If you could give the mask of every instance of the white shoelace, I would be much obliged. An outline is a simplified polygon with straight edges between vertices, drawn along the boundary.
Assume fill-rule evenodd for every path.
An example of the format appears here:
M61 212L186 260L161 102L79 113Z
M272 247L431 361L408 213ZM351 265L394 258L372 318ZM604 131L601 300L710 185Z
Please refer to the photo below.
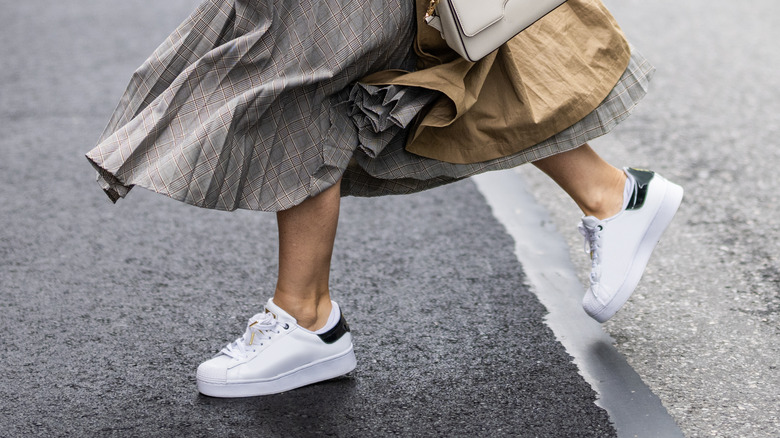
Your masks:
M592 265L589 278L592 285L599 283L601 276L601 235L605 221L594 222L589 216L589 220L594 226L586 226L582 221L578 225L578 229L581 235L585 238L584 247L584 252L590 256ZM621 211L625 210L629 202L637 197L639 189L634 177L630 173L626 172L627 179L624 187L623 198L624 202Z
M592 228L580 223L578 229L585 239L584 246L584 252L590 256L592 265L590 276L590 283L594 284L599 283L601 271L600 266L601 248L600 241L603 228L600 224Z
M255 352L257 347L261 346L267 341L271 340L273 335L281 333L280 328L286 330L290 326L286 323L280 322L273 313L267 312L253 316L249 321L245 333L239 338L221 350L221 353L235 359L243 359L250 353Z

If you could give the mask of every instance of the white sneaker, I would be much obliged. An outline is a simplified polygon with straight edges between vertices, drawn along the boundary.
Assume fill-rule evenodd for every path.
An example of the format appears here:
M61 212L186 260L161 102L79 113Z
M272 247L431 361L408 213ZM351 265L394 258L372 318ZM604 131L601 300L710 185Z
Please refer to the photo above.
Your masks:
M265 312L252 317L243 336L227 346L215 357L201 364L197 371L197 388L200 393L214 397L247 397L278 393L344 375L357 367L349 328L342 315L335 327L324 334L317 334L298 326L296 319L277 306L269 299L265 307Z
M605 322L623 306L635 289L642 275L654 248L675 214L682 200L683 189L651 171L628 168L624 171L634 183L633 193L625 209L611 218L600 220L591 216L583 217L579 229L585 238L586 250L591 255L592 267L590 278L590 285L583 299L583 309L592 317L600 322Z

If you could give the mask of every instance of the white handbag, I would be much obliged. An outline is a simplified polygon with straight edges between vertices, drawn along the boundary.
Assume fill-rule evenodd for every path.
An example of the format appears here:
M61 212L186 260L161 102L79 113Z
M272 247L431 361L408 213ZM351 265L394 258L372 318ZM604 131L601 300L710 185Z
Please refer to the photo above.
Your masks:
M473 62L479 60L493 51L526 28L564 3L566 0L431 0L425 19L427 24L437 29L450 47L463 57Z

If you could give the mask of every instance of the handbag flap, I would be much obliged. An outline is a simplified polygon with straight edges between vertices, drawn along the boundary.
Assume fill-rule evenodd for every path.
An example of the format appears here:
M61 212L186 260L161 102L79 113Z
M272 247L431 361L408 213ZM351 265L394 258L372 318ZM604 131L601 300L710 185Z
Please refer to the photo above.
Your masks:
M449 4L463 33L467 36L472 37L502 19L504 15L504 11L507 0L449 0Z

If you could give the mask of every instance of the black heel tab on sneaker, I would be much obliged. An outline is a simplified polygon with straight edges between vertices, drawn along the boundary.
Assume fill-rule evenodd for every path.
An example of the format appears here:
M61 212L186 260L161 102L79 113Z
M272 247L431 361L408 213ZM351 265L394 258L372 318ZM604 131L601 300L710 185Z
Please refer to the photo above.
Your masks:
M331 329L325 333L318 335L322 341L328 344L334 343L339 340L342 336L350 331L349 325L341 313L340 319L336 325Z
M626 207L626 210L637 210L641 208L645 201L649 184L655 174L653 171L633 168L625 169L633 176L635 183L635 188L631 197Z

